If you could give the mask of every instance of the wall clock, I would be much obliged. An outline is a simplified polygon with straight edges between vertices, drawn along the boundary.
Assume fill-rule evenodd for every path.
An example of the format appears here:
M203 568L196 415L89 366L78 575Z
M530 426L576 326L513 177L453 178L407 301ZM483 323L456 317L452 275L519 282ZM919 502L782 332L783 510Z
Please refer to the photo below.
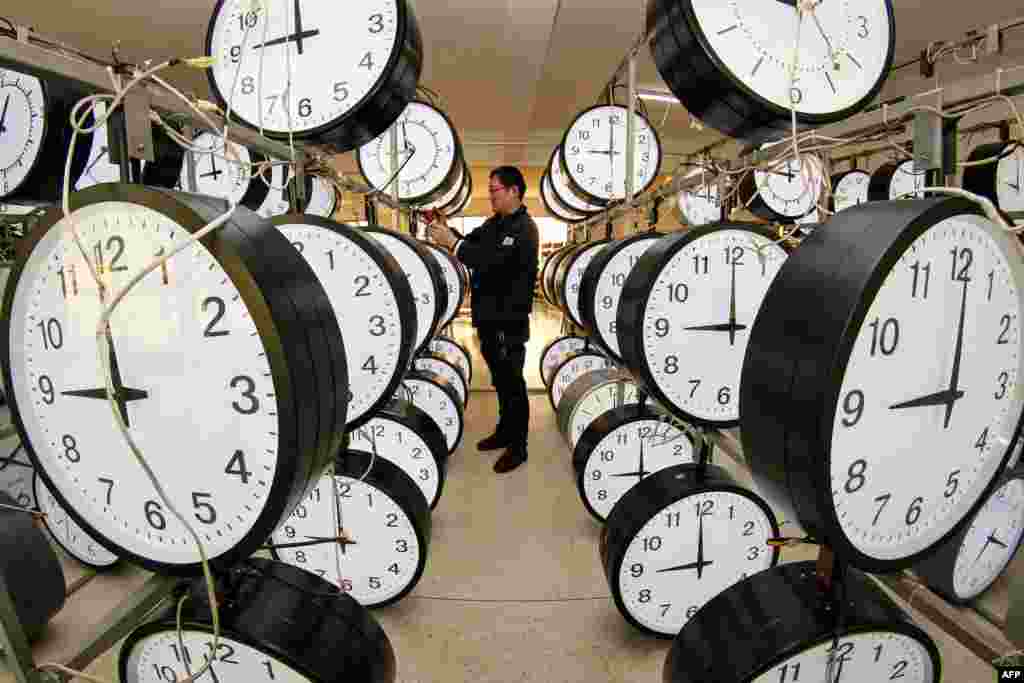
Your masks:
M1024 192L1022 192L1022 179L1024 179L1024 149L1016 141L984 144L973 149L968 158L968 162L998 157L998 162L975 166L965 166L963 174L962 185L965 190L989 198L1007 219L1006 213L1024 211ZM1011 218L1008 222L1012 225L1015 221Z
M565 304L564 299L565 288L564 286L568 268L579 254L588 248L590 242L581 242L573 245L571 249L563 256L558 261L549 274L549 285L555 305L564 311Z
M245 147L229 140L227 144L232 153L227 151L220 136L209 132L201 132L192 141L192 145L203 152L189 152L194 160L196 180L196 192L233 203L237 202L253 210L259 209L272 191L267 184L257 179L252 183L250 164L266 162L266 156L252 153ZM188 189L188 166L184 163L178 187ZM237 163L224 159L238 159Z
M416 309L417 331L415 336L414 351L422 349L428 340L435 334L447 305L447 288L441 268L437 261L429 252L426 246L409 235L379 227L364 227L361 232L369 235L394 257L405 274L415 299Z
M815 156L807 154L802 156L800 161L790 158L771 170L756 170L743 176L738 189L738 203L762 219L790 224L816 210L824 190L824 174L822 164Z
M39 504L39 510L44 514L43 523L53 540L71 556L83 564L96 569L104 569L115 565L121 560L118 556L107 550L79 527L47 488L40 477L33 476L32 481L35 497Z
M472 199L473 188L472 175L468 165L463 159L464 169L463 180L460 191L451 201L441 206L439 210L448 217L452 217L461 213L468 205Z
M871 175L865 171L858 169L852 169L832 176L831 181L832 193L829 199L829 210L834 213L869 200L868 191Z
M966 526L941 545L937 550L913 567L914 573L934 590L956 604L964 604L971 601L990 587L1010 563L1019 548L1024 524L1024 472L1017 470L1005 473L1001 476L992 493Z
M871 175L869 183L868 196L868 201L880 201L893 200L899 197L906 198L923 198L924 194L922 190L927 184L925 171L918 172L914 170L914 162L911 158L900 162L888 162L875 170Z
M644 251L627 277L617 309L618 340L623 360L656 399L681 419L701 426L734 427L740 417L739 390L744 354L764 296L787 256L771 231L759 225L721 222L666 236Z
M444 433L448 454L453 454L460 444L464 429L464 418L463 407L455 386L441 375L433 372L413 369L404 378L402 385L396 393L396 398L412 401L413 405L425 412Z
M428 204L441 198L456 184L463 169L461 145L453 124L444 112L424 102L415 101L410 103L394 125L398 128L398 148L399 152L397 181L399 201L416 204ZM393 180L390 130L359 148L356 156L360 171L371 187L386 192L391 192L389 181Z
M233 118L274 138L312 141L342 153L353 150L385 131L398 118L415 93L422 66L421 36L412 5L405 0L372 0L359 6L340 5L329 0L306 0L298 4L277 0L254 6L243 0L217 0L208 28L205 52L218 60L207 72L213 94L224 111L230 101Z
M778 537L778 525L770 508L758 495L737 485L728 472L717 466L688 463L671 466L639 481L621 497L608 515L600 546L601 561L617 607L626 619L640 630L661 637L673 638L707 601L741 580L776 565L779 549L767 546L767 539Z
M351 430L363 424L389 401L410 363L417 324L414 295L396 260L375 241L359 230L331 220L302 214L290 214L272 219L272 223L298 251L315 274L326 293L339 324L345 330L344 339L350 394L345 429Z
M543 349L540 356L539 372L545 386L549 386L551 376L566 357L585 348L588 344L588 338L573 335L557 337Z
M1024 267L1009 235L981 215L973 201L951 198L861 204L839 213L813 232L787 260L769 289L751 331L739 392L742 438L756 480L789 519L798 519L809 535L830 547L846 562L865 571L882 572L908 567L958 530L985 499L1018 440L1023 397L1018 389L1022 368L1020 322L1024 316Z
M425 247L435 260L442 273L444 284L447 293L445 308L442 313L436 329L443 329L453 321L462 305L465 292L461 272L456 265L454 257L445 249L432 243L424 242Z
M542 294L547 302L553 306L557 306L554 294L551 289L551 278L560 260L566 256L567 252L574 248L576 244L565 244L547 257L541 270L539 278L541 286Z
M573 453L573 465L578 493L587 511L600 522L604 523L612 509L625 493L645 478L671 466L695 461L695 450L692 435L670 422L668 412L646 401L621 405L606 411L589 424L577 440Z
M562 261L561 270L559 299L562 303L563 309L569 316L572 323L578 327L583 326L580 302L581 298L582 280L587 268L597 255L612 244L610 238L586 243L583 247Z
M588 217L602 211L602 206L582 198L572 191L569 179L561 160L561 145L554 147L545 172L549 178L551 191L550 199L564 211L577 213Z
M793 3L769 3L753 0L723 3L712 0L648 0L646 29L653 60L664 82L690 113L730 137L758 141L782 137L791 127L791 108L795 109L798 128L816 127L846 119L867 106L881 90L893 60L895 31L892 3L888 0L870 0L864 3L820 3L801 15ZM798 66L792 79L792 52L801 20Z
M626 124L629 108L618 105L597 105L578 114L564 136L560 149L560 161L570 189L577 197L600 207L607 206L612 200L625 198L626 188ZM653 184L661 165L661 146L657 133L644 116L634 111L634 194L642 194Z
M559 405L566 389L581 376L595 370L612 367L611 361L595 350L584 348L565 357L552 374L548 388L549 392L549 400L555 413L557 414Z
M212 564L225 567L253 553L300 498L342 440L348 389L343 340L329 300L312 269L273 226L241 207L224 226L144 278L114 312L108 343L119 412L169 497L198 530ZM101 382L94 330L101 310L96 287L77 247L67 240L63 211L54 208L24 237L4 295L0 360L13 422L40 477L77 524L110 551L154 571L180 576L199 572L198 553L187 531L163 506L117 430ZM115 291L155 256L225 213L224 201L133 185L107 184L72 194L71 203L80 236ZM181 455L192 451L208 454L182 469Z
M110 161L108 129L106 122L91 134L91 144L87 162L75 185L75 190L79 191L93 185L111 182L118 182L122 179L120 165ZM94 116L99 119L106 115L107 109L107 102L98 99L94 104Z
M543 206L547 212L557 219L567 223L576 223L586 219L586 215L569 209L563 204L559 203L554 196L550 178L548 170L542 177L539 191Z
M592 422L608 411L626 404L636 403L638 399L637 387L628 372L618 368L606 368L587 372L567 387L563 394L556 417L558 428L571 450L575 448L580 436Z
M55 202L60 199L64 181L65 164L72 132L69 121L71 109L81 94L55 80L45 82L33 76L6 69L0 69L0 199L11 202ZM72 151L71 182L73 187L84 170L89 158L93 134L80 134ZM92 125L92 116L88 116L84 125Z
M428 352L419 354L415 359L413 367L417 370L426 371L438 374L454 387L463 408L467 407L469 396L469 387L466 377L459 368L457 358L441 352Z
M675 205L673 209L677 219L682 223L694 227L723 220L723 208L719 198L718 184L709 179L692 189L679 192L676 196Z
M3 574L9 596L13 604L16 616L28 640L35 640L41 636L48 622L64 606L66 594L65 578L60 561L44 534L35 524L31 515L0 506L0 570ZM0 490L0 505L15 506L19 503Z
M644 232L615 242L601 252L590 262L581 281L579 306L582 325L599 345L617 364L622 362L617 332L617 314L619 302L626 279L644 252L662 235L655 232Z
M458 196L463 192L469 171L468 166L463 158L460 157L456 164L456 173L454 181L446 192L436 200L422 205L422 209L427 210L440 210L447 205L455 201Z
M332 476L328 472L272 537L274 557L324 578L338 586L365 607L379 607L399 600L416 586L425 568L431 531L430 510L422 491L401 468L388 460L360 450L348 449L338 453L333 479L336 495L332 492ZM306 541L331 541L320 544L288 547Z
M384 458L401 468L420 489L432 510L436 506L442 494L445 480L448 455L446 440L440 428L427 413L406 399L393 399L388 405L374 414L371 420L352 433L352 447L368 452L376 452L379 458Z
M937 683L942 680L940 655L932 639L903 612L868 576L852 568L846 575L844 590L845 600L835 606L830 598L821 596L813 560L779 565L753 575L711 598L679 631L665 661L662 680L668 683L693 683L709 681L734 681L738 683L798 683L823 680L856 681L899 681L907 683ZM729 629L721 629L723 623L731 624ZM772 621L766 623L765 615L771 615Z
M445 354L451 362L453 361L468 384L472 383L472 359L469 352L461 345L452 338L445 336L436 336L429 342L428 347L431 352Z
M257 683L328 683L339 680L367 683L393 683L396 678L396 661L392 644L376 619L352 597L318 576L281 562L252 557L229 569L219 583L221 602L218 607L221 630L217 650L214 654L212 616L204 583L199 579L189 587L188 598L184 603L182 642L178 641L175 600L157 613L155 619L134 629L121 646L118 663L119 680L129 683L160 683L179 680L197 672L212 655L213 665L199 680L242 680Z

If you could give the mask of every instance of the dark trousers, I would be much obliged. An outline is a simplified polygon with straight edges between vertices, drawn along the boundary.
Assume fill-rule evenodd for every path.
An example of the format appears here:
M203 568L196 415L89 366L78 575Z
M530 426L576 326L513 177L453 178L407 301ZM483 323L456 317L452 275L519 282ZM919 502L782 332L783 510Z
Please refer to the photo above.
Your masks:
M529 320L523 324L503 325L479 325L478 330L482 354L489 368L497 394L499 407L499 419L496 431L501 435L509 437L513 444L525 446L528 438L529 404L524 374L525 356L525 344L529 336Z

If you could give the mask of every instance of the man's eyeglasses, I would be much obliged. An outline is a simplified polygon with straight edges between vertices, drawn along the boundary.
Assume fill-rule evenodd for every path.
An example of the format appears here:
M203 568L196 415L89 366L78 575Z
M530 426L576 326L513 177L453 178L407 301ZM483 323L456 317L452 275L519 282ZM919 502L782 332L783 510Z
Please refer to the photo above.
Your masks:
M489 186L488 190L491 195L496 194L504 190L510 189L509 188L501 186L497 187L491 186Z

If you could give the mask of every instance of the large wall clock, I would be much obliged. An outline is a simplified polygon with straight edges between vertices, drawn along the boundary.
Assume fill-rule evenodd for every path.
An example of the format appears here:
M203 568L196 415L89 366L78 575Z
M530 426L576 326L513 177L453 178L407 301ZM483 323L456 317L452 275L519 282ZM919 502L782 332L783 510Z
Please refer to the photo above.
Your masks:
M740 390L741 437L756 480L787 518L798 519L808 534L833 548L844 561L865 571L882 572L908 567L956 531L984 501L1018 440L1024 395L1019 391L1024 362L1020 324L1024 317L1024 265L1010 236L980 213L978 205L960 197L866 203L842 211L814 230L789 257L769 288L750 334Z
M226 566L251 555L295 505L341 443L349 400L343 339L329 300L314 271L276 228L241 206L220 229L147 275L122 301L112 317L108 342L117 409L166 493L198 531L214 566ZM54 208L24 237L4 295L0 361L12 418L37 472L77 524L109 550L151 570L181 575L200 571L198 550L181 522L167 510L123 440L107 400L97 352L96 327L102 308L97 288L77 246L68 239L63 211ZM71 205L79 232L106 284L116 291L148 263L224 213L229 205L213 198L131 185L105 184L72 194ZM203 453L182 467L182 454Z
M422 65L422 41L412 4L406 0L372 0L356 5L325 0L271 0L255 5L247 0L218 0L207 29L206 52L217 60L208 73L211 89L223 111L230 102L232 117L272 138L308 140L328 146L338 153L348 152L372 140L394 122L415 94Z
M795 109L798 127L815 127L846 119L870 103L881 89L893 59L896 34L891 0L869 0L860 3L820 2L799 13L796 1L738 0L726 3L715 0L648 0L646 29L652 57L664 82L690 113L728 136L760 142L782 137L791 127L791 108ZM799 25L800 41L795 79L791 81L792 55Z
M69 120L71 109L81 94L55 81L43 81L33 76L6 69L0 69L0 200L12 202L56 202L60 197L64 182L65 163L72 134ZM92 133L78 136L72 154L70 182L73 188L88 162L93 137ZM92 116L87 116L85 125L92 125Z
M416 204L429 204L443 197L458 181L463 171L461 144L452 122L444 112L424 102L415 101L408 105L394 125L398 129L397 140L398 148L397 181L399 201ZM391 192L391 182L395 174L392 170L391 131L389 130L360 147L356 156L360 172L371 186L383 192Z
M132 631L121 646L118 662L119 680L128 683L162 683L181 680L197 673L212 655L213 664L198 680L257 683L328 683L341 680L357 683L395 683L397 662L392 644L376 618L354 598L315 574L280 562L254 556L227 570L220 583L218 612L221 630L215 653L213 649L213 617L204 583L200 579L190 585L182 609L183 628L179 638L176 610L178 601L168 601L151 620Z
M736 425L741 415L739 392L744 354L764 296L788 256L771 231L759 225L722 222L663 237L644 251L628 276L617 308L618 341L625 364L636 373L653 397L682 419L697 424L722 428Z
M606 206L615 199L624 199L626 190L626 124L629 108L618 105L597 105L578 114L566 132L560 147L560 162L569 184L570 191L583 200L601 207ZM634 112L634 194L642 194L652 185L660 168L662 150L657 132L640 112Z

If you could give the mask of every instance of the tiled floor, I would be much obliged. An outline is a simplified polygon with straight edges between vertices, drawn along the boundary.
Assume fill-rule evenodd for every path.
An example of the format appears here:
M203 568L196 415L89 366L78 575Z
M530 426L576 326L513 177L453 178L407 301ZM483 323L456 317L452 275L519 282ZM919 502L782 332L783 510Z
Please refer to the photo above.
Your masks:
M416 589L400 603L374 612L396 648L400 683L507 682L553 683L660 682L669 642L644 636L628 625L616 610L598 562L597 544L600 527L583 509L573 483L568 449L559 434L546 395L531 395L532 426L529 461L524 467L499 477L490 468L497 454L478 454L474 444L495 425L495 394L480 391L469 404L464 444L451 458L446 489L433 515L433 530L426 572ZM921 621L937 642L943 655L944 681L951 683L983 683L994 679L993 669L931 624ZM111 652L95 662L89 670L113 682L117 652ZM545 320L535 327L531 350L535 357L550 337L540 338L539 329L557 329L557 321ZM478 354L475 360L476 385L490 383ZM749 485L749 476L727 457L719 461ZM808 559L810 550L784 551L783 561ZM455 333L471 336L468 325Z

